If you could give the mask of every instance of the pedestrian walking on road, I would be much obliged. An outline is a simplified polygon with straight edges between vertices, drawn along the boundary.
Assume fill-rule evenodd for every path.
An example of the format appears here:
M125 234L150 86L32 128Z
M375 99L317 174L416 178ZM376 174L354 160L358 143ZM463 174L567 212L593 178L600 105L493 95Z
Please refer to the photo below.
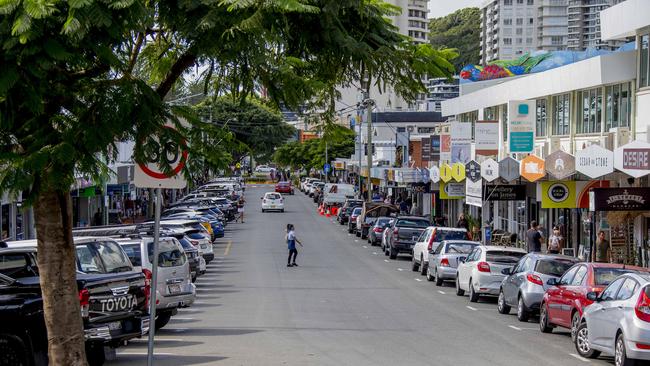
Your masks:
M296 258L298 253L296 247L296 243L303 247L302 243L297 239L295 233L293 224L287 224L287 232L286 237L289 253L288 259L287 266L288 267L298 266L296 262ZM293 255L293 260L292 258Z
M244 223L244 207L245 201L243 197L243 195L241 198L240 196L237 204L238 208L237 208L239 216L239 219L241 223Z

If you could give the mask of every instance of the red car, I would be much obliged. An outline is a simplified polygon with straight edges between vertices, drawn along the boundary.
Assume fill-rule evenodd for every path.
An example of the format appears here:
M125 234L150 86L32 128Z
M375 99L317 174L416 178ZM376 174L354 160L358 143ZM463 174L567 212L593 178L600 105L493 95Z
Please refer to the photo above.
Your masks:
M291 182L286 181L282 181L278 183L277 183L275 187L275 192L279 193L283 193L293 195L294 193L294 189L291 184Z
M578 263L565 272L559 280L551 279L548 283L554 285L545 292L540 309L540 330L545 333L551 332L554 327L559 326L564 328L571 329L571 336L574 341L584 308L594 302L586 298L588 292L600 292L615 279L622 274L630 272L648 272L647 268L636 267L619 264L599 263Z

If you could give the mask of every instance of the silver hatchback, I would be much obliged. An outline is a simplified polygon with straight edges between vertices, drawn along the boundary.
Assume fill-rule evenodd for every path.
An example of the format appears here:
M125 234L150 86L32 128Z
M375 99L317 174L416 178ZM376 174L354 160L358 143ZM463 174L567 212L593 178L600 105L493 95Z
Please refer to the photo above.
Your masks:
M456 280L457 268L459 263L465 260L466 258L479 243L477 242L461 240L447 240L441 242L433 252L429 253L428 262L428 269L426 273L428 281L435 281L437 286L442 286L444 280Z
M585 308L575 341L576 349L581 356L591 358L598 357L601 352L614 356L616 366L634 365L636 360L650 360L650 275L646 274L630 273L621 276L614 280L599 296L594 292L587 293L587 297L595 302Z

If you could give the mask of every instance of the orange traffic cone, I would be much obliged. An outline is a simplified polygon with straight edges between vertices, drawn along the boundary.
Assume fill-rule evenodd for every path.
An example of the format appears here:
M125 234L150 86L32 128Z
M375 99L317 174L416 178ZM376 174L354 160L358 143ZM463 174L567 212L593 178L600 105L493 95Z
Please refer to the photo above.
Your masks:
M329 219L330 215L330 211L328 208L326 212L326 217L328 217Z

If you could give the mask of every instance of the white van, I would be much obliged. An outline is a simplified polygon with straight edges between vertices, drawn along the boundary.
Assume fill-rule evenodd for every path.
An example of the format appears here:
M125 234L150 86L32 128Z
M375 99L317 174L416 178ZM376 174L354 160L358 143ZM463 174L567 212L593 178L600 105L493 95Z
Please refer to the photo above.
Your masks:
M326 205L337 204L341 204L345 203L346 199L355 198L356 194L355 186L350 184L330 183L325 184L323 191L324 193L323 203Z

